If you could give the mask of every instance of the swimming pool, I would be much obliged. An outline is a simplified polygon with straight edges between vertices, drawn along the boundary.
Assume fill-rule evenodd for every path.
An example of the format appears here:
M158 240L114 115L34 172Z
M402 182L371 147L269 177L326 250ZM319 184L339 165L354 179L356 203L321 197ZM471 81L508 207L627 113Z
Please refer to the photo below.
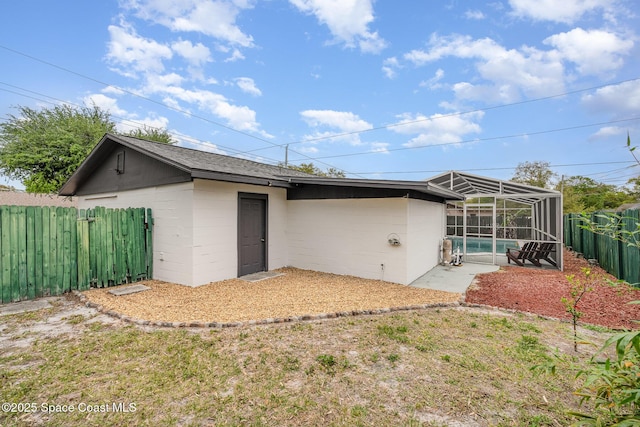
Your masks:
M492 253L492 239L490 238L467 237L467 254L482 253ZM506 254L507 248L516 249L520 248L516 240L496 239L496 253ZM454 252L458 246L463 251L463 238L455 236L448 236L447 239L452 240L452 248Z

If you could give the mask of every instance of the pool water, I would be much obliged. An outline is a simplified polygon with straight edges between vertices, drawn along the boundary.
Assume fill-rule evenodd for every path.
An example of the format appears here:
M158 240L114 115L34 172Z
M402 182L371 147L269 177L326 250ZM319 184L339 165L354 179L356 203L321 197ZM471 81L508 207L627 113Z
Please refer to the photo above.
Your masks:
M490 238L467 237L467 254L480 253L492 253L492 239ZM506 254L507 248L516 249L520 248L516 240L496 239L496 253ZM448 236L447 239L452 240L452 249L454 252L458 246L462 252L463 248L463 237L456 237Z

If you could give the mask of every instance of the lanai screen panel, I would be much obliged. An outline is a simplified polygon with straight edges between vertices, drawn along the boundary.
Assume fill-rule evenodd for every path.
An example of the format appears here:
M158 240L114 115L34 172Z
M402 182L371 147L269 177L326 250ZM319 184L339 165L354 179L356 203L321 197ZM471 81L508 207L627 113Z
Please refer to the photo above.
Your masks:
M551 256L562 270L562 197L560 192L461 172L451 171L429 178L428 182L465 195L465 202L453 202L449 204L446 235L461 238L465 248L473 246L473 239L487 239L488 233L480 233L482 227L478 227L478 233L474 232L474 224L492 224L493 229L491 235L493 255L493 260L495 264L497 254L504 255L505 247L516 247L516 242L533 241L555 243L555 252Z

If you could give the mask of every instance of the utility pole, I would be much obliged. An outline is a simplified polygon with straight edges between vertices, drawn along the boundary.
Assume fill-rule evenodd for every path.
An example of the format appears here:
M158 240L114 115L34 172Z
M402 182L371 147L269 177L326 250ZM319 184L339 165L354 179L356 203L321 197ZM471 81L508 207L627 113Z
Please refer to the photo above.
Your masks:
M287 168L288 166L288 150L289 144L286 144L285 149L285 158L284 167Z

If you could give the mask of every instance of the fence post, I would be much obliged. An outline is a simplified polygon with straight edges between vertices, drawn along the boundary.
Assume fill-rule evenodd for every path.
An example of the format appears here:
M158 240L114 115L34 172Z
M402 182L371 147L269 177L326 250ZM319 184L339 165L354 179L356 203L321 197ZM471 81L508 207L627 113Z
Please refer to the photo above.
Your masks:
M153 224L153 220L152 211L149 207L146 212L146 232L145 251L147 259L147 279L153 279Z
M27 262L26 239L26 208L22 206L16 207L18 232L17 238L18 266L18 280L15 285L14 296L16 301L25 298L27 294Z
M0 265L2 266L0 282L2 285L0 288L1 293L0 298L2 303L7 303L11 301L11 277L11 246L10 219L11 217L9 208L5 206L0 208L0 224L1 228L0 255Z
M640 287L640 247L638 247L640 243L640 234L635 234L635 245L625 245L624 250L621 252L623 280ZM623 212L622 230L633 233L635 231L640 229L640 210L634 209L635 210L630 209Z
M43 296L43 245L43 209L38 207L35 211L34 227L35 239L35 297L39 297Z
M77 276L77 284L78 290L85 290L89 288L91 279L90 274L90 261L89 228L89 223L86 210L80 210L76 225L77 230L76 234L77 238L77 263L78 267Z
M64 237L65 225L64 211L62 207L56 207L56 228L57 232L56 247L57 254L55 295L58 295L64 292L64 277L65 263L66 265L64 246L65 248L65 241Z
M26 245L26 255L27 279L25 285L25 294L20 296L29 299L34 299L35 297L35 251L35 209L32 205L25 208L26 226L26 233L25 237Z

